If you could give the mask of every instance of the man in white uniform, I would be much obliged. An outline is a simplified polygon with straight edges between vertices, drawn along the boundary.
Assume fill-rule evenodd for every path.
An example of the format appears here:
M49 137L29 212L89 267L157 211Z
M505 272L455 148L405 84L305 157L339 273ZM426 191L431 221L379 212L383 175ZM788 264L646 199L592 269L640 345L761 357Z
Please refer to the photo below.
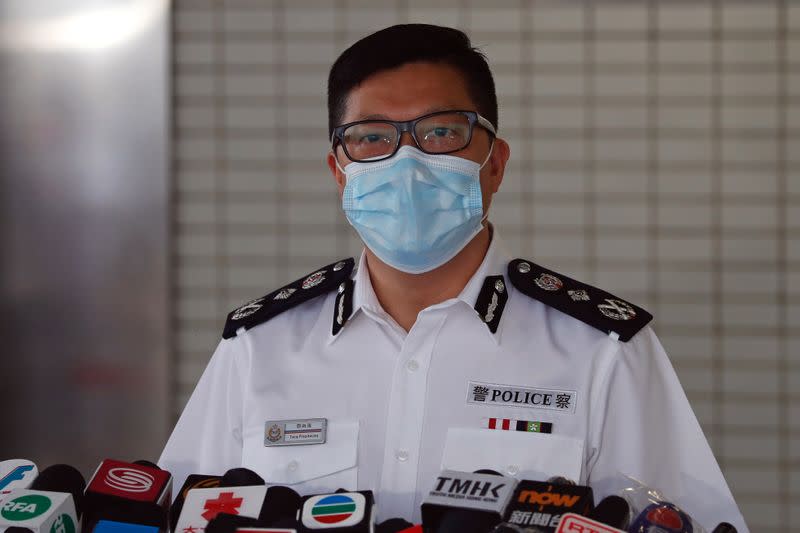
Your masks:
M458 30L425 25L388 27L357 42L336 60L329 77L330 170L340 191L344 213L366 245L356 268L352 258L335 262L230 313L221 341L163 452L159 463L181 481L190 473L214 474L240 465L256 471L270 483L288 485L305 494L340 489L374 489L382 519L395 516L419 521L421 501L442 468L470 471L489 468L515 478L541 480L557 474L593 487L597 500L624 487L626 474L660 490L710 530L722 520L748 531L665 352L649 325L651 315L633 304L525 260L513 260L504 250L497 231L486 220L511 150L497 134L497 105L492 77L485 59Z

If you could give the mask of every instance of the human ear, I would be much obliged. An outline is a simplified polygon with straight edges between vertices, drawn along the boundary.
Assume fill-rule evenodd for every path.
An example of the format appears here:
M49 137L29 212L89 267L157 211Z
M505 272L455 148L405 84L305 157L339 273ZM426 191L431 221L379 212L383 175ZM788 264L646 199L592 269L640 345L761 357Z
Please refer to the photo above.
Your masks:
M343 194L343 190L346 183L346 178L343 172L339 168L336 157L335 153L332 149L327 155L327 162L328 166L337 185L340 196Z

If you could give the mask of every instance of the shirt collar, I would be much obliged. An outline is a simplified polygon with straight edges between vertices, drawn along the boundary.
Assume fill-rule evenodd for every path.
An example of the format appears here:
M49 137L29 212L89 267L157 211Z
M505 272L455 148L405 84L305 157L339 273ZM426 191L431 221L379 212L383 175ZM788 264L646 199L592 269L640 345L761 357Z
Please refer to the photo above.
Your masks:
M498 232L494 226L490 225L491 235L491 241L483 260L476 271L456 298L468 306L480 323L480 327L498 344L503 323L493 334L484 322L484 317L474 308L488 276L501 276L506 280L505 272L511 257L506 251ZM384 324L393 329L401 328L382 307L374 291L369 275L366 257L366 251L362 250L358 265L352 275L354 283L352 299L352 311L349 318L350 322L360 313L367 314L371 319ZM342 331L337 334L329 334L328 344L334 342L336 338L346 333ZM346 324L343 330L347 329Z

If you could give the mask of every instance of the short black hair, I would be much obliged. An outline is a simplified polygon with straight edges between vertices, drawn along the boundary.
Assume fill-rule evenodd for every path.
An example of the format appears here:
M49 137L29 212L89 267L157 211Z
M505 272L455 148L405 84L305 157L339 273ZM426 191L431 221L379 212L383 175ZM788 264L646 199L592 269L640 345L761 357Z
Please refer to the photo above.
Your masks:
M468 93L476 104L478 112L498 128L498 109L494 81L485 56L481 51L472 46L470 39L464 32L451 28L426 24L402 24L386 28L362 38L347 49L337 58L330 70L328 81L328 137L332 135L334 127L342 123L349 92L371 76L379 72L399 67L407 63L418 62L429 62L446 64L458 70L465 80Z

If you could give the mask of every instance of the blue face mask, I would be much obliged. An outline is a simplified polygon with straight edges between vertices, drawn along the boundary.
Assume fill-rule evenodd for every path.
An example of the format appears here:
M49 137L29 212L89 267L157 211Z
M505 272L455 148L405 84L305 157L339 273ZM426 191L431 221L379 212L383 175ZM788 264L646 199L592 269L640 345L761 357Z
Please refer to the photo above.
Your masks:
M398 270L414 274L428 272L444 264L457 255L482 229L483 211L479 174L489 157L481 164L456 156L427 154L412 146L405 145L391 158L376 162L352 162L340 170L347 176L343 196L343 208L349 222L354 227L365 244L380 260Z

